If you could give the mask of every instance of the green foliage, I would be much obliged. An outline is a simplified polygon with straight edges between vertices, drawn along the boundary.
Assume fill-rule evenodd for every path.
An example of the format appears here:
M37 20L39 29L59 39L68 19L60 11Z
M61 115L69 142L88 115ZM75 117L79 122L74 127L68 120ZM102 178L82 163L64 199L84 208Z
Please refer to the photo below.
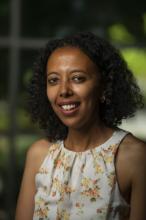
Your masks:
M111 41L115 43L121 43L119 44L124 43L125 45L125 43L129 44L130 43L135 43L135 39L133 35L132 37L132 35L123 24L113 24L115 25L111 25L108 30L109 32L109 36Z
M138 48L127 48L122 50L122 53L124 57L128 63L129 68L133 71L136 77L141 78L146 80L146 50L145 50Z
M133 72L137 80L143 95L144 99L145 107L146 105L146 49L134 48L126 48L128 49L123 49L122 52L123 55L128 64L129 67Z

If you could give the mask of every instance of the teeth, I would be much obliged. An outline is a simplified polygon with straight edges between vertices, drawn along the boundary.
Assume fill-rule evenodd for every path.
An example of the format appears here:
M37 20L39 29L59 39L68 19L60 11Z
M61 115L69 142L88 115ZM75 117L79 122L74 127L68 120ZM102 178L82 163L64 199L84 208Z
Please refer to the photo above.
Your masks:
M65 110L70 110L76 107L76 105L74 104L70 104L72 105L62 105L61 107Z

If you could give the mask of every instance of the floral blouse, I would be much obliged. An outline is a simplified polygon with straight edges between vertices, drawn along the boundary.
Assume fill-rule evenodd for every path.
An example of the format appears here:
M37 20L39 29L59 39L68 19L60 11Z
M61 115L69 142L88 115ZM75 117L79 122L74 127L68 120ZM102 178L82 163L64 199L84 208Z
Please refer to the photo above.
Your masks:
M109 139L103 144L92 149L87 150L83 152L74 152L64 147L63 141L58 141L50 146L48 149L48 153L36 175L36 187L35 204L33 220L121 220L126 219L129 214L130 207L122 197L119 190L118 183L116 179L115 166L114 162L116 152L121 141L126 136L127 132L120 129L117 129Z

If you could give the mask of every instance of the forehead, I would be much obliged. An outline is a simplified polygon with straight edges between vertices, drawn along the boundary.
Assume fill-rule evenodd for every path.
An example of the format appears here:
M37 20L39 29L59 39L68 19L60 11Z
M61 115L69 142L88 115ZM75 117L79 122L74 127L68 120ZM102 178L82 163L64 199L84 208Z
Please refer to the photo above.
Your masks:
M54 50L48 59L47 66L59 64L72 64L81 66L85 66L97 68L96 64L79 48L75 47L67 46L59 48L58 48Z

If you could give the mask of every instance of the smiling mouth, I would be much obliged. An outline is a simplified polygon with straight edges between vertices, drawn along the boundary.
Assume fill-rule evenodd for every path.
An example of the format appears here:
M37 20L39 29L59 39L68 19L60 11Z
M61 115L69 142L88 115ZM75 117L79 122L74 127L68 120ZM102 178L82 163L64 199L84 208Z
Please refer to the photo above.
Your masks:
M59 105L63 111L71 111L76 109L80 104L81 103L75 103L71 104L67 104Z
M76 108L78 106L76 104L72 104L70 105L63 105L60 107L64 110L67 110L68 111Z

